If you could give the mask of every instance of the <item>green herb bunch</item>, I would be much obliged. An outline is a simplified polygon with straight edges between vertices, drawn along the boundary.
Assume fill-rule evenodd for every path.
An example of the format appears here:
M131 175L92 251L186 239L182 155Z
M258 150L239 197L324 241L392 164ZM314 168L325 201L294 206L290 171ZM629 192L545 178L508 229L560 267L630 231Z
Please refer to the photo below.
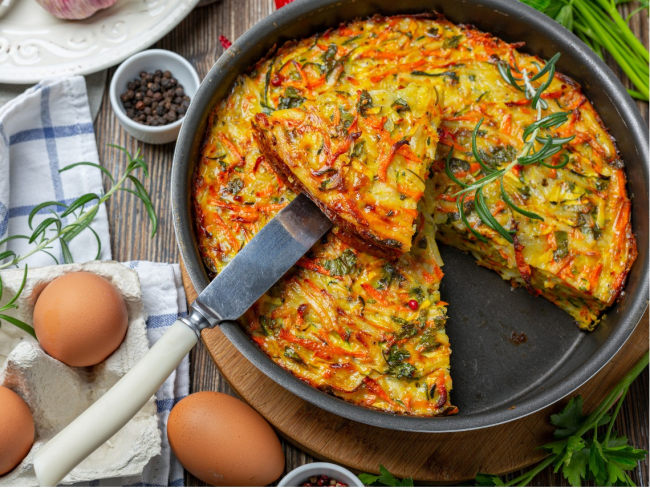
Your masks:
M635 468L638 462L646 457L649 452L629 446L627 437L617 435L612 429L631 382L648 366L648 351L643 357L609 393L590 415L583 415L583 399L579 396L572 398L563 410L558 414L551 416L551 424L556 427L554 434L556 440L539 448L549 452L548 458L523 475L506 482L496 475L478 474L476 480L477 486L525 486L531 482L534 477L549 466L554 466L554 472L560 471L572 486L581 486L584 481L592 481L598 486L635 486L627 472ZM604 433L599 433L601 425L606 428ZM614 408L611 417L607 412Z
M618 7L623 4L631 3L633 0L520 0L524 3L544 13L574 33L584 42L602 59L605 51L609 52L637 89L628 91L630 95L640 100L648 101L649 93L649 65L650 59L649 52L631 30L629 26L630 18L637 13L648 8L648 0L641 0L638 7L629 14L627 18L623 18L618 11Z
M69 263L75 262L68 246L70 242L83 231L87 229L94 234L97 242L96 260L101 254L101 242L98 235L90 226L102 205L113 195L119 191L131 193L140 199L144 205L152 225L152 238L157 230L157 217L148 193L138 178L134 174L139 170L143 176L149 177L148 168L138 149L134 156L122 146L109 145L125 154L127 158L127 165L122 175L116 180L107 169L95 163L87 162L75 163L58 170L63 173L79 166L89 166L97 168L109 178L111 186L107 192L102 195L88 193L79 197L68 205L57 201L50 201L39 204L29 213L28 224L33 233L29 236L23 235L8 236L0 241L0 245L13 240L24 239L35 246L27 253L18 255L10 249L0 253L0 270L15 266L22 261L39 252L47 253L58 264L57 258L49 251L57 240L60 243L64 262ZM25 285L28 269L26 264L22 282L18 291L7 304L0 308L0 320L4 320L26 331L36 338L33 328L26 323L2 313L17 308L16 302ZM33 228L33 219L42 209L48 209L52 215ZM74 219L71 223L65 224L63 218ZM2 297L2 280L0 276L0 300ZM63 209L60 213L55 212L54 208ZM125 185L131 182L131 189Z
M511 199L504 188L503 177L516 166L525 166L537 164L556 169L565 167L570 159L565 153L556 165L544 161L562 150L564 145L574 139L575 136L560 138L549 135L541 136L542 132L558 127L568 121L569 112L555 112L543 117L543 110L548 109L548 103L540 97L550 85L554 77L555 66L561 54L557 53L546 64L543 68L536 64L537 74L528 73L526 69L519 71L515 67L516 77L508 63L501 61L498 65L499 72L505 81L519 91L523 92L526 98L531 100L531 105L537 112L535 121L524 129L522 137L525 145L513 160L503 167L492 167L484 161L477 147L477 137L484 119L480 120L473 131L471 141L473 156L481 168L482 177L472 183L465 183L456 178L451 167L453 147L448 151L445 168L446 174L463 189L454 194L460 219L476 238L483 242L487 242L486 238L481 234L468 222L465 212L465 202L470 193L474 192L474 205L478 216L483 223L498 233L510 243L514 243L513 234L514 230L505 229L492 215L487 205L483 191L484 186L499 180L501 195L504 201L511 209L531 219L544 220L540 215L518 207ZM538 86L534 87L534 82L539 82Z

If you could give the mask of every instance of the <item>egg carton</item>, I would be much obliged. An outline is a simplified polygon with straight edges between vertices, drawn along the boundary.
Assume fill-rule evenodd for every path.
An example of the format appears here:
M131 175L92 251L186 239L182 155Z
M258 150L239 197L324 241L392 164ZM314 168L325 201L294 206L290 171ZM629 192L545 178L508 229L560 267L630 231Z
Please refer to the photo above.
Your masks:
M29 334L6 322L2 322L0 329L0 384L19 394L31 408L35 425L35 442L29 453L19 466L0 478L0 486L38 486L33 466L34 453L113 386L149 349L139 278L136 272L117 262L90 262L29 269L26 285L17 303L18 309L11 315L32 325L34 306L41 291L55 278L70 272L87 271L106 278L120 291L126 303L129 317L128 329L124 340L118 349L102 363L88 368L71 367L49 356ZM159 429L155 399L153 397L129 423L73 470L61 483L68 484L108 478L140 475L151 458L161 453L161 433ZM24 270L19 269L1 272L4 290L0 306L8 302L19 289Z

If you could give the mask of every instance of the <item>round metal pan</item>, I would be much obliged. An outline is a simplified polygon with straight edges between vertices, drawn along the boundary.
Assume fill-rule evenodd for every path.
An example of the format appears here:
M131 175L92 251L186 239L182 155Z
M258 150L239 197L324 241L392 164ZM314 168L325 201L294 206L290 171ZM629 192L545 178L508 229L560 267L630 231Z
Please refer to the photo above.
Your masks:
M182 257L195 287L199 293L209 282L196 245L191 208L191 180L206 127L207 116L214 105L226 96L236 77L265 55L274 44L311 35L350 20L375 14L396 14L438 11L454 22L472 24L509 42L526 41L523 51L549 58L558 51L562 53L557 69L578 81L615 138L627 168L628 190L632 196L633 225L638 241L638 257L629 275L624 296L607 314L595 332L586 334L578 329L569 316L541 297L534 298L522 289L514 290L495 273L479 267L471 257L450 248L441 248L445 274L441 288L442 298L450 303L447 329L453 350L451 363L454 385L452 400L460 409L459 415L440 418L412 417L381 412L350 404L311 387L278 366L256 347L236 323L226 323L221 326L228 339L258 368L289 391L319 407L352 420L390 429L430 432L460 431L487 427L526 416L563 398L588 380L612 358L632 333L647 306L648 290L648 131L638 110L615 75L586 45L554 21L515 0L298 0L271 15L242 35L214 66L204 80L185 118L175 151L172 178L173 219ZM510 338L513 332L527 335L526 343L514 345Z

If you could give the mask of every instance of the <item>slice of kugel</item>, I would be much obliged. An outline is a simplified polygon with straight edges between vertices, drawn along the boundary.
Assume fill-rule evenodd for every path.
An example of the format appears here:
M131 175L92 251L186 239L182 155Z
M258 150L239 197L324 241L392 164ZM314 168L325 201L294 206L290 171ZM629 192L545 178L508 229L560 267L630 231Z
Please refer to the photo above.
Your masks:
M355 248L392 260L409 251L418 214L417 205L423 194L427 175L435 154L442 103L440 94L432 85L422 83L409 85L395 91L382 90L327 93L298 107L275 111L270 115L260 113L255 116L253 124L263 155L274 168L281 173L293 189L307 194L335 224L334 232Z

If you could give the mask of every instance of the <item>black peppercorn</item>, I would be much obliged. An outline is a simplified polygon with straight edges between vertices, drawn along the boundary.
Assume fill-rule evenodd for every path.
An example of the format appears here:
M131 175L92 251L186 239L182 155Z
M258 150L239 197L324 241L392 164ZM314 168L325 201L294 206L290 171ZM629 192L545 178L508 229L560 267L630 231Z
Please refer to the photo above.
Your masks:
M126 115L134 121L153 126L167 125L181 119L186 114L191 98L185 94L184 88L172 75L170 71L157 70L153 73L144 71L139 73L139 77L129 82L126 91L120 95Z

